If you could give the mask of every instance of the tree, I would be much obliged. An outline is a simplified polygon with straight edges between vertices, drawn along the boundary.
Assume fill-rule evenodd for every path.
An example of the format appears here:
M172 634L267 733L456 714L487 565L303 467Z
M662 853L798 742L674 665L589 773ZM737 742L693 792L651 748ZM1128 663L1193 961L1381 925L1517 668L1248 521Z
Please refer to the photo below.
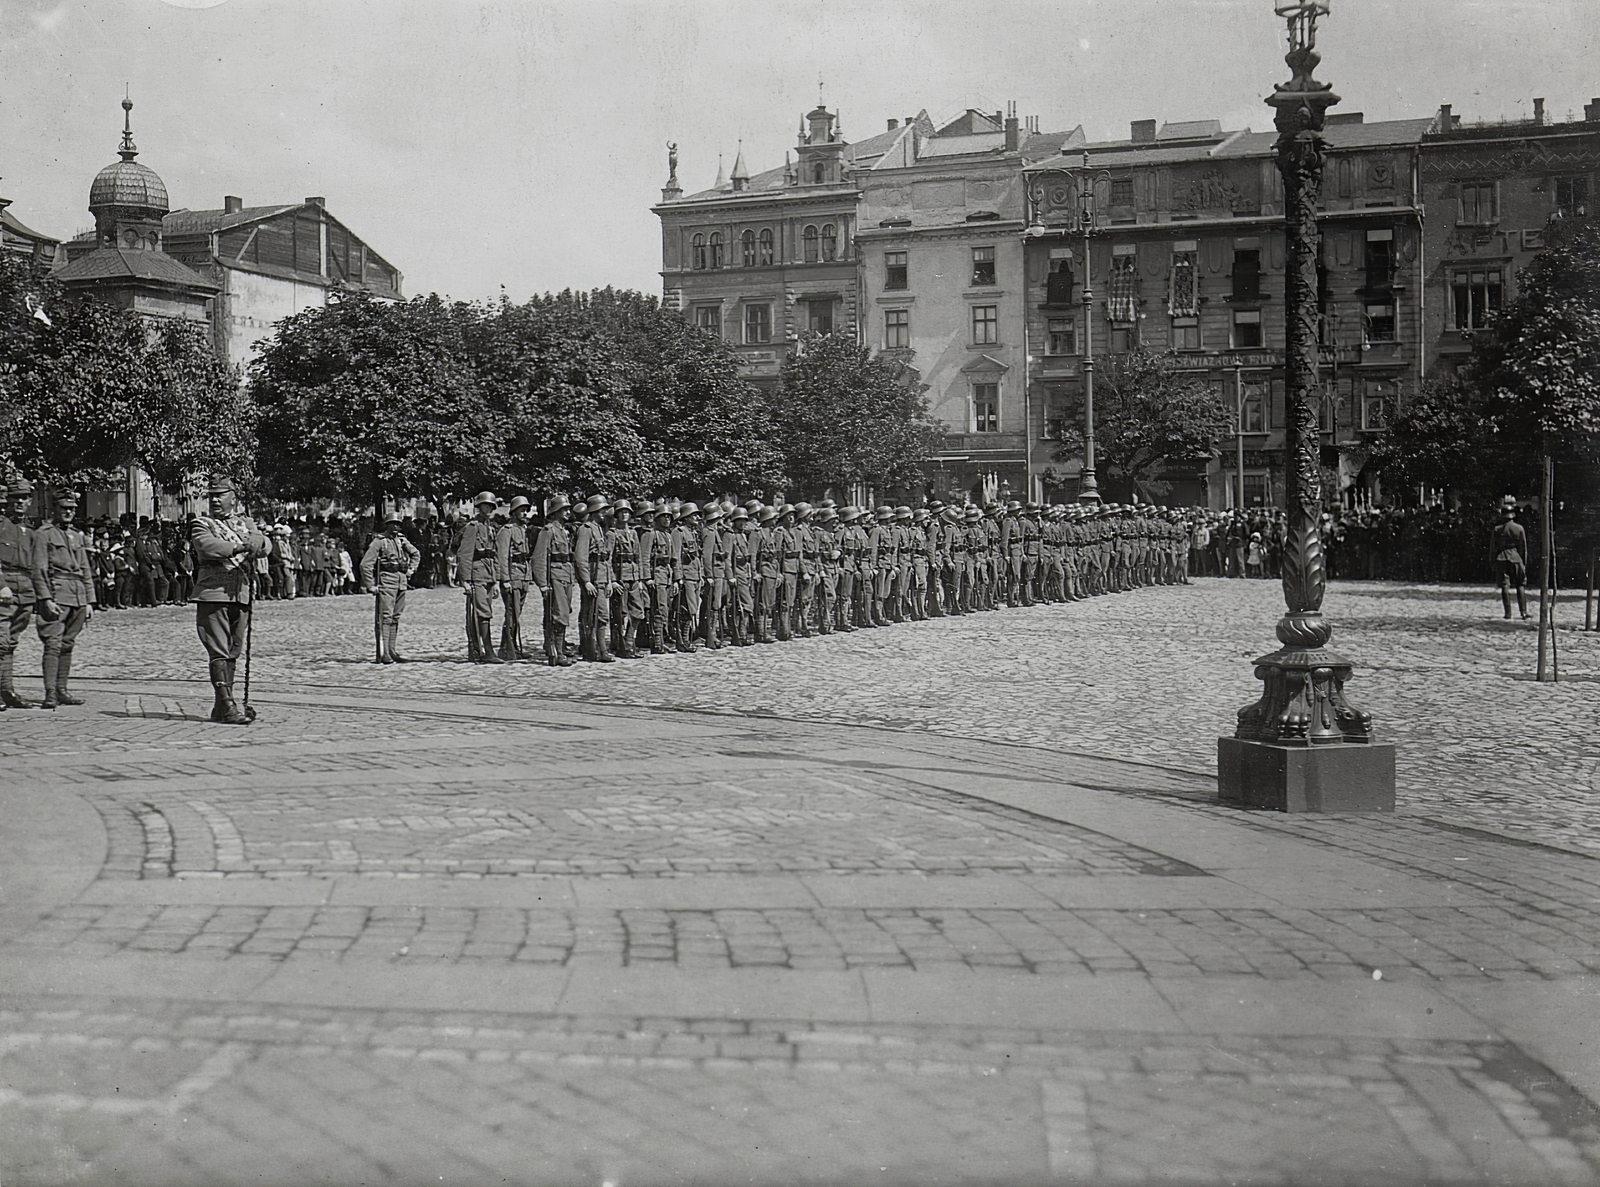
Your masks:
M1152 495L1164 495L1172 487L1160 477L1171 462L1216 456L1217 442L1232 433L1234 417L1221 395L1202 381L1176 370L1177 356L1136 351L1116 356L1096 371L1095 400L1096 469L1116 483ZM1083 456L1084 438L1081 423L1066 423L1054 460L1067 461Z
M101 300L71 296L23 260L0 258L0 454L23 473L53 484L114 485L121 469L137 463L166 491L178 491L192 473L215 468L239 476L249 465L251 435L249 411L239 393L237 373L216 358L203 327L185 322L155 323Z
M942 428L929 417L925 389L909 366L895 359L873 356L870 350L841 335L805 336L787 355L780 386L771 398L773 428L784 453L788 478L796 490L819 494L831 487L841 491L857 481L882 489L919 481L923 466L942 441Z
M638 427L658 491L683 496L784 485L782 455L773 443L769 411L757 390L739 375L736 353L716 335L697 329L677 312L663 309L657 299L634 291L606 289L589 293L588 308L602 333L623 356Z
M446 303L435 295L396 303L354 293L337 296L325 307L308 309L283 321L251 369L250 386L258 417L260 479L265 493L288 498L343 498L376 504L386 496L471 488L504 471L505 416L486 401L468 343L486 314L480 307Z

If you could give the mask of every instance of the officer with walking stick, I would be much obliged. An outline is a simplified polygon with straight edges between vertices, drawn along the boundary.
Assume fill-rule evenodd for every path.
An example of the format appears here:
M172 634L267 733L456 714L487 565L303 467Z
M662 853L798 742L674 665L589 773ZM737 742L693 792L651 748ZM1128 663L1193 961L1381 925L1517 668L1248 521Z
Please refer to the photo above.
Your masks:
M246 647L253 610L255 558L266 556L271 545L250 517L239 512L233 481L217 475L208 485L208 515L197 516L191 524L191 542L198 565L191 599L197 606L197 633L209 656L209 672L215 695L211 721L242 726L252 721L255 711L248 709L248 660L244 709L234 699L235 668L239 657Z

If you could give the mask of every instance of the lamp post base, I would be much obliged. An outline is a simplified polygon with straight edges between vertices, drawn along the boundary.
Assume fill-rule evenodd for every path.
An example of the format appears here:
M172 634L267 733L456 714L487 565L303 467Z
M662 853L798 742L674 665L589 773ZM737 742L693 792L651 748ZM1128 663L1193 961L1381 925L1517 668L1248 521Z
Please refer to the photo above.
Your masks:
M1220 802L1233 806L1295 813L1318 812L1391 812L1395 810L1395 745L1388 743L1336 743L1321 745L1286 745L1222 736L1218 740L1218 781Z

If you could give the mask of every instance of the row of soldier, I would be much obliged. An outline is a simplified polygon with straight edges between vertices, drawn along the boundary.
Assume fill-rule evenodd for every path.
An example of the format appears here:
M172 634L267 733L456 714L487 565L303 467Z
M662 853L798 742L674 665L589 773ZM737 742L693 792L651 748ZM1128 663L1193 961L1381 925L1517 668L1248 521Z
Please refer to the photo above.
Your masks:
M1143 585L1188 582L1189 536L1179 514L1146 507L1023 504L861 508L833 503L686 502L552 496L541 527L530 523L532 505L522 495L512 499L506 521L496 521L497 496L484 491L458 541L457 568L466 589L466 638L469 658L488 665L532 657L522 636L528 597L536 590L542 607L543 659L553 667L576 661L567 635L576 617L581 659L603 663L645 654L770 643L792 638L1044 602L1068 601ZM399 607L392 602L376 623L377 660L393 663ZM397 573L415 564L397 544L391 563ZM498 640L494 631L494 603L503 605Z

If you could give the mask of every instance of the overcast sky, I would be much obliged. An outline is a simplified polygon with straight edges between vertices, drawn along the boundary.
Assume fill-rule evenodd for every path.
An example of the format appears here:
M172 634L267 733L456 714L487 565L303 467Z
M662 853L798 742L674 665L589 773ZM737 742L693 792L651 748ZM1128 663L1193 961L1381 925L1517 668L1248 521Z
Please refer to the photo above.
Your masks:
M1281 26L1270 0L704 0L469 3L430 0L0 0L0 190L24 223L63 238L92 225L84 203L94 172L116 158L124 83L131 87L139 159L164 177L174 209L219 207L226 193L259 205L325 195L330 210L405 273L407 294L439 291L462 299L611 284L659 291L659 225L649 209L666 177L666 140L679 142L681 183L690 191L712 184L720 151L730 167L741 138L752 173L781 164L801 116L822 95L855 141L923 108L942 118L971 105L992 112L1013 100L1047 132L1083 124L1091 139L1127 137L1129 120L1219 118L1227 127L1271 127L1262 98L1285 77ZM1536 95L1558 119L1600 93L1600 0L1335 0L1319 41L1325 80L1369 120L1426 115L1447 100L1467 119L1526 116Z

